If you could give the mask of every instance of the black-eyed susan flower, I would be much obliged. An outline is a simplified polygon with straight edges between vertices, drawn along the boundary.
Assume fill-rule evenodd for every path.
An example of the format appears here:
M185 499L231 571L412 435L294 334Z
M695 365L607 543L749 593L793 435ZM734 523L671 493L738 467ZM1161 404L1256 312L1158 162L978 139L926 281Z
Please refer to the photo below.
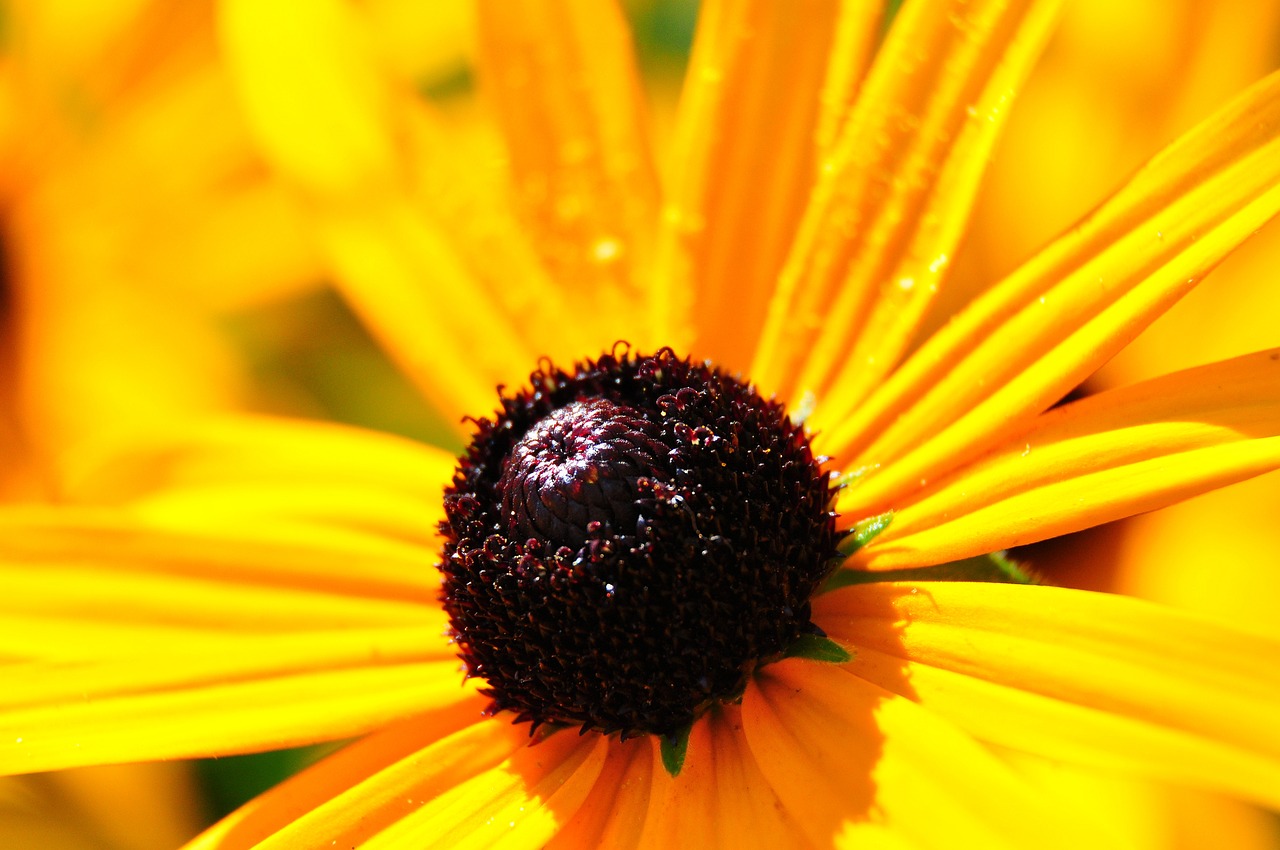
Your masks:
M337 283L439 406L471 418L464 458L407 441L334 426L247 420L215 422L123 460L84 487L119 507L5 514L7 692L0 721L0 765L10 770L234 752L357 735L361 740L250 804L195 841L194 847L649 846L1074 846L1123 840L1040 771L1053 762L1280 804L1280 741L1271 718L1280 695L1273 640L1131 599L1020 583L1016 567L986 553L1155 508L1280 466L1280 350L1200 367L1054 406L1278 209L1280 79L1266 79L1161 154L1090 215L916 346L912 342L948 272L988 152L1015 90L1048 30L1054 3L908 0L870 63L881 19L863 6L815 3L801 22L773 3L709 3L704 10L664 191L653 175L624 28L612 7L594 3L482 4L482 52L510 153L511 206L492 206L484 168L457 170L437 119L380 65L357 11L336 1L229 0L221 9L222 40L262 147L303 196Z

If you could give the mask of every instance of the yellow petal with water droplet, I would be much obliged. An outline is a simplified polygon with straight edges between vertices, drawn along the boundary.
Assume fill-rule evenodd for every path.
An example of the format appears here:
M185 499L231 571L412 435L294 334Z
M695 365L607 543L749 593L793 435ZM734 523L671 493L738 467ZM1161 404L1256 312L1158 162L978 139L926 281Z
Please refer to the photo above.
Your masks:
M1280 209L1280 74L1261 82L1162 153L1089 217L972 305L931 338L864 405L830 430L822 450L849 456L853 465L882 464L849 494L851 511L873 513L984 451L1004 433L1046 409L1084 379L1199 281L1211 268Z
M640 83L626 22L613 0L489 0L478 5L482 81L492 99L510 153L515 193L537 248L552 276L582 310L609 315L621 337L644 347L672 343L661 329L653 333L638 323L650 312L639 307L649 297L639 274L649 257L658 207L658 185L650 151Z
M653 283L656 309L688 319L696 316L693 350L734 371L747 369L777 275L815 181L819 151L813 140L821 112L841 113L859 80L881 16L879 4L811 0L786 5L764 0L741 2L710 1L701 5L697 35L681 99L671 155L670 191L664 205ZM840 79L824 83L833 73Z
M906 3L875 60L837 143L831 148L775 292L750 375L767 390L792 400L805 391L814 391L831 410L816 412L815 429L840 417L892 369L944 277L947 265L938 258L951 254L965 224L980 176L1014 90L1039 52L1058 4L1033 0Z

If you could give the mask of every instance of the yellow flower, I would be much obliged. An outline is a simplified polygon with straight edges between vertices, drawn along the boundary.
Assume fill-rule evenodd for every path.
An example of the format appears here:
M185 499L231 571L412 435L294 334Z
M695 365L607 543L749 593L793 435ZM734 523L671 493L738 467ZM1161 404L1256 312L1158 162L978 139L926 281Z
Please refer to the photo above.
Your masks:
M229 117L235 103L226 71L216 64L210 5L106 0L89 4L71 0L15 0L4 4L0 73L0 235L4 265L0 286L0 501L11 503L58 499L77 445L111 430L126 432L233 405L243 387L227 346L213 328L212 312L301 285L319 274L292 200L266 173L241 121L222 120L216 132L207 132L210 111ZM174 764L94 767L50 776L6 779L0 790L0 846L117 848L127 850L171 847L196 830L203 818L189 765ZM231 220L256 222L265 249L225 252L223 233Z
M438 593L440 494L456 460L425 445L334 426L248 420L219 421L122 460L84 490L119 500L120 508L3 513L8 690L0 699L0 766L10 771L225 753L361 735L365 737L216 825L193 846L1071 846L1120 843L1116 827L1045 771L1053 763L1148 778L1280 806L1275 641L1128 598L1031 585L949 581L931 567L1146 511L1280 466L1280 351L1261 352L1052 407L1278 210L1280 78L1264 80L1160 155L1089 216L915 347L913 342L950 267L983 167L1011 99L1049 30L1054 2L908 0L868 69L880 19L861 5L813 2L802 20L774 2L707 3L673 140L669 186L657 189L624 28L615 9L597 2L481 4L481 52L510 152L514 212L497 201L492 161L448 145L440 122L387 66L359 13L338 1L226 0L219 23L251 122L268 156L302 196L337 284L439 407L456 414L492 411L494 383L515 387L545 352L566 364L628 339L647 352L668 343L744 372L808 417L816 448L856 475L834 505L859 544L830 591L812 598L812 622L828 636L753 669L739 700L720 693L691 726L684 761L655 735L528 734L528 725L477 716L487 700L461 678Z
M215 323L217 315L314 283L322 273L295 199L268 173L239 116L229 75L217 56L211 3L175 5L153 0L105 0L89 8L75 0L15 1L4 9L5 45L0 61L0 187L9 319L20 420L42 464L62 463L67 447L110 430L149 429L182 413L215 411L239 404L246 379ZM45 469L36 491L47 498L58 490L56 475ZM237 251L224 250L234 235Z

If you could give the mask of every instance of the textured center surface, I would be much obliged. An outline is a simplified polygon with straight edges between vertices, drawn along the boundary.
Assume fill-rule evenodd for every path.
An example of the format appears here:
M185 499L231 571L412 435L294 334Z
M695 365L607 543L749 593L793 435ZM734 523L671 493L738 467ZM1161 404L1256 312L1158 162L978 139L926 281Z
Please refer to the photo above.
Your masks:
M640 412L600 398L573 402L549 414L530 429L508 456L499 485L508 533L514 537L536 538L554 545L581 546L594 522L610 532L633 533L638 519L637 499L639 478L660 475L668 448L660 441L661 429L645 420Z
M519 719L609 732L670 734L691 722L709 705L739 697L754 669L779 657L800 634L811 630L809 598L828 572L837 542L830 479L810 450L807 437L776 402L763 399L745 382L663 350L648 358L614 353L565 371L548 367L531 375L531 387L504 399L496 418L477 420L477 431L445 495L443 599L456 643L470 675L485 678L492 711L511 710Z

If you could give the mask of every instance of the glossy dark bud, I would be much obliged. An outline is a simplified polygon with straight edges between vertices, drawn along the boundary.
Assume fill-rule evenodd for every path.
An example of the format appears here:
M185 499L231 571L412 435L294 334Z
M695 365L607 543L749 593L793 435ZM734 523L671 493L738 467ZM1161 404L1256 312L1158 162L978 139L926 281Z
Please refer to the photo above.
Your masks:
M498 486L509 536L535 538L548 543L580 547L590 535L633 532L639 515L637 498L639 479L663 473L667 448L661 441L661 429L638 411L601 398L572 402L541 419L519 441L504 462L504 470Z

